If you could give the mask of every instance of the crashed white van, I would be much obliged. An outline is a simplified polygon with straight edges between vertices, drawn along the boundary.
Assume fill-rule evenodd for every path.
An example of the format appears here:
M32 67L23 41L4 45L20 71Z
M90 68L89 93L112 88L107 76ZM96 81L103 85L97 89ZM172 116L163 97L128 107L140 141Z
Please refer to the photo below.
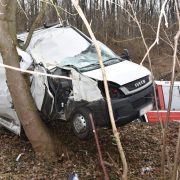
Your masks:
M36 104L37 108L45 121L52 121L56 119L67 121L71 121L73 131L80 139L87 139L93 134L89 117L89 111L93 114L96 126L101 127L110 127L109 117L105 95L102 75L94 45L88 37L74 27L62 27L58 25L40 29L34 32L32 39L25 53L19 49L17 50L21 59L21 68L34 67L34 71L38 71L50 74L69 77L69 79L62 79L36 75L32 75L30 79L31 83L31 92ZM143 115L148 111L152 109L152 82L150 72L144 67L136 64L128 60L127 56L120 57L103 44L99 42L101 48L103 60L107 75L111 99L115 118L117 126L126 124ZM6 83L5 70L0 68L0 79L2 83L0 85L0 123L14 132L20 134L20 123L16 114ZM20 44L24 43L27 37L27 32L17 36Z

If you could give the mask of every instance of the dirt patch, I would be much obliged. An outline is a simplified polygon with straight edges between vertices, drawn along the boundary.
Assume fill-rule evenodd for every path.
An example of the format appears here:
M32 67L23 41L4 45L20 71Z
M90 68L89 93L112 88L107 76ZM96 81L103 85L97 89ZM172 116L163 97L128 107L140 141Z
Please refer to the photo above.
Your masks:
M99 164L98 156L94 139L85 142L77 139L72 133L68 124L65 123L54 126L54 132L58 138L57 145L61 142L66 146L65 157L60 153L56 160L50 163L49 162L45 162L35 156L30 144L25 138L19 137L1 127L0 130L0 145L1 149L0 154L0 179L68 179L73 172L77 173L80 179L103 179L103 176L101 168ZM160 179L160 158L161 136L159 124L136 123L132 123L119 129L120 134L123 146L125 151L129 169L129 179L135 180L136 179ZM100 142L104 159L106 162L106 167L111 180L119 179L122 166L117 150L116 145L113 145L112 131L108 129L99 129L98 132ZM168 136L168 145L170 161L173 162L175 148L176 147L178 123L171 123L169 127ZM117 164L120 168L120 171L116 169L109 157L108 152L111 157ZM151 168L150 172L142 174L142 169L147 167ZM18 162L16 160L17 156L22 153L23 153Z

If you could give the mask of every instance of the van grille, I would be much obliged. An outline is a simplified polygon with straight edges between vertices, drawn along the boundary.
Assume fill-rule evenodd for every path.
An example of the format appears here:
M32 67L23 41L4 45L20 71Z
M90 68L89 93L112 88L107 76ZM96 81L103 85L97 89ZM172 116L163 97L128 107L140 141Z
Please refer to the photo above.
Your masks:
M132 91L141 87L145 85L149 82L149 76L145 76L145 77L139 79L129 83L125 84L124 87L125 87L130 91Z

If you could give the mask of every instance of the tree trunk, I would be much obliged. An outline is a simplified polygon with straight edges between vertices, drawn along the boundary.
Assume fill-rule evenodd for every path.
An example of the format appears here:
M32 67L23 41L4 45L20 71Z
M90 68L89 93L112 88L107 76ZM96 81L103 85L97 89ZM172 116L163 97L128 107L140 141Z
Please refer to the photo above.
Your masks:
M22 73L10 69L6 69L7 83L9 90L11 94L14 106L16 110L18 116L21 122L25 132L32 145L32 146L36 153L54 154L54 145L48 130L44 124L41 120L38 113L34 102L31 95L29 86L26 82L25 78ZM15 45L16 39L15 20L16 4L16 0L6 0L5 2L6 6L0 6L0 13L1 11L0 20L0 51L3 58L3 63L15 67L19 67L19 60Z

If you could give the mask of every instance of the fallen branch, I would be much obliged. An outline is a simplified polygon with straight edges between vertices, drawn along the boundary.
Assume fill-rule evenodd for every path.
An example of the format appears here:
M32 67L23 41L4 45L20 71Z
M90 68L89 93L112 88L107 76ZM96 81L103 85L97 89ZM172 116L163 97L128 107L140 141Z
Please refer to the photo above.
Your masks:
M89 115L90 118L93 131L95 140L98 153L101 166L103 170L104 175L104 179L107 180L109 180L108 174L107 173L106 168L104 164L104 160L103 159L101 150L98 137L94 123L94 122L91 112Z
M112 163L112 164L115 168L118 175L122 175L122 174L117 164L112 158L108 152L107 153L107 154Z

